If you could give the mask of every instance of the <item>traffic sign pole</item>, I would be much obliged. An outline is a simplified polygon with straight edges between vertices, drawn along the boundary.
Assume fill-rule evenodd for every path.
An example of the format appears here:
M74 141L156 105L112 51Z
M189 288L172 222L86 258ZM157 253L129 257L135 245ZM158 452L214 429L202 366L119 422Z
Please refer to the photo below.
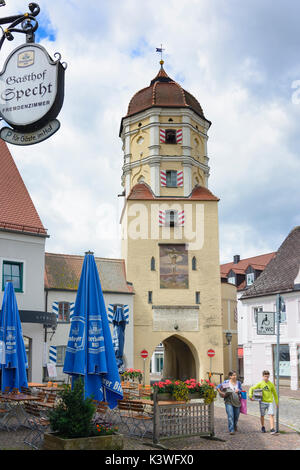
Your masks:
M145 350L142 350L140 354L144 361L144 369L143 373L144 371L143 378L143 385L145 388L145 367L146 359L148 356L148 351L144 349Z
M209 378L211 382L212 372L212 359L215 355L215 351L213 349L209 349L207 352L207 354L210 359L210 367Z
M276 294L276 319L277 337L276 358L276 385L278 400L278 405L276 408L276 431L278 434L279 430L279 357L280 335L280 294Z

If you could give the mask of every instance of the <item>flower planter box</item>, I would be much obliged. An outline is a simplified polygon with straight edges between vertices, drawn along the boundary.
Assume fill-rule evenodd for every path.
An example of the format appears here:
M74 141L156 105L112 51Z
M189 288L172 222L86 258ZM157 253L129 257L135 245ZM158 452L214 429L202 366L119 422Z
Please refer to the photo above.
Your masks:
M194 393L189 393L189 399L199 399L201 398L201 394L200 392L196 392Z
M117 434L79 438L66 439L59 437L54 433L44 433L44 439L43 450L122 450L124 445L123 435Z

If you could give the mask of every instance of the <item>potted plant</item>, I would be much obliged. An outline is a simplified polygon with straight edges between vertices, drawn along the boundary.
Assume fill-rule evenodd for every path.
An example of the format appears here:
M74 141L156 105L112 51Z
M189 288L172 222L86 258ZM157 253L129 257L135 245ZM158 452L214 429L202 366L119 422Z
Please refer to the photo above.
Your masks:
M209 404L215 399L216 395L215 387L213 383L209 382L208 380L204 381L198 382L194 379L189 379L184 382L179 380L173 381L170 380L160 381L153 384L153 390L157 392L157 399L160 401L169 400L186 401L197 398L202 398L205 404Z
M59 402L48 414L52 433L45 433L43 450L118 450L123 449L123 436L118 434L116 429L108 425L100 425L94 418L96 409L92 398L84 398L84 390L83 381L79 378L75 383L73 389L66 387L59 393Z
M143 375L141 370L137 369L129 368L131 369L125 369L125 370L122 375L122 377L125 381L126 380L128 379L133 381L138 380L139 383L143 382L142 381Z

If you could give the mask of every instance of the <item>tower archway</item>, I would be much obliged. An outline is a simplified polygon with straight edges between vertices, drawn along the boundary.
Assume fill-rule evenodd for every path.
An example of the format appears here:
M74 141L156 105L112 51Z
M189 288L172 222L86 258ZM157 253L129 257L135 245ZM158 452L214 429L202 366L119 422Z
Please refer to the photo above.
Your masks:
M197 351L191 343L183 337L179 335L172 335L162 341L164 352L163 368L162 373L162 378L185 380L192 378L197 379L197 372L199 369L199 364Z

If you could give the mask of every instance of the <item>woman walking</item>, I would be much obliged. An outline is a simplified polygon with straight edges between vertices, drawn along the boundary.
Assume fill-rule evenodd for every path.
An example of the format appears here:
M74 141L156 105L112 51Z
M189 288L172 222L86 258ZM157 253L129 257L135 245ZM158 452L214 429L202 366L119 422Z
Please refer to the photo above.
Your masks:
M218 385L217 389L220 395L224 400L228 421L228 426L229 432L232 436L237 430L237 425L240 413L240 405L241 407L240 396L242 389L241 382L237 380L237 375L235 371L230 371L228 374L228 380L225 380L222 384Z

